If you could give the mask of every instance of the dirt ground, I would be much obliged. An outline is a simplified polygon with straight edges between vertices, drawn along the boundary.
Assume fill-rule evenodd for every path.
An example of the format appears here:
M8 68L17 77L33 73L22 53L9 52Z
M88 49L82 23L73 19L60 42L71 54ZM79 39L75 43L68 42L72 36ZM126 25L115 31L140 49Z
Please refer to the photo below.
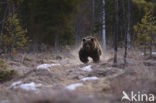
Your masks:
M0 56L7 61L9 66L17 71L17 76L10 80L0 84L0 103L121 103L121 99L123 95L121 91L126 91L128 94L131 90L136 92L139 91L145 93L153 93L156 97L156 59L154 58L150 59L142 55L142 53L136 50L132 50L128 52L127 65L123 65L123 50L121 49L118 55L118 62L117 66L113 65L113 51L105 52L101 58L100 63L93 63L91 58L89 64L84 64L79 61L78 54L77 50L72 51L54 52L32 53L20 53L14 54L12 58L5 55ZM12 83L17 81L21 81L24 83L28 83L32 82L43 85L37 87L37 90L33 91L29 91L18 88L9 88ZM37 65L46 64L59 64L61 65L51 67L47 70L45 69L41 69L37 70ZM74 90L69 90L65 89L67 86L75 83L82 83L82 86L78 87ZM85 77L91 77L96 76L99 80L94 80L82 81L81 79ZM84 67L90 65L92 69L91 71L84 71L80 69Z

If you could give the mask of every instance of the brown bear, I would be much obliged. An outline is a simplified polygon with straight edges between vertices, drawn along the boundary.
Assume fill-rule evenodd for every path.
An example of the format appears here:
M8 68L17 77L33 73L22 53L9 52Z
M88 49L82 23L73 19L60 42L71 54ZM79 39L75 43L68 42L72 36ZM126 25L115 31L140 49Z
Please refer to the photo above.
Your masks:
M82 39L82 46L79 51L79 59L84 63L88 63L89 59L88 61L88 57L91 57L92 58L94 62L99 62L100 58L101 54L102 56L102 51L101 46L97 39L95 37L89 36Z

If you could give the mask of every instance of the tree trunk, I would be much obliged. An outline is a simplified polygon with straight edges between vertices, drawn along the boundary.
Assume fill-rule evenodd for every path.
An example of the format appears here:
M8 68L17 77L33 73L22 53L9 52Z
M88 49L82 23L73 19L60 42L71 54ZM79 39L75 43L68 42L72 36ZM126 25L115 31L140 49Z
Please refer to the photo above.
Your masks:
M115 28L114 41L114 64L118 63L117 62L117 55L118 41L118 0L115 0Z
M79 36L80 36L75 26L75 46L78 47L79 45Z
M124 64L128 63L127 62L126 60L127 56L127 33L125 33L125 47L124 60Z
M1 30L0 35L2 35L4 27L6 17L8 9L8 5L7 5L5 10L2 22Z
M130 0L128 0L128 21L127 34L127 44L129 49L130 47L130 41L131 43L130 34L130 9L131 3L130 5Z
M125 50L124 55L124 65L126 65L127 61L126 62L127 54L127 32L126 28L127 24L126 26L126 20L123 20L123 29L125 37L124 40L124 46ZM123 1L122 4L123 8L122 6L123 12L123 18L126 18L125 5Z
M150 39L150 59L152 56L152 46L153 42L152 44L153 37L152 34L153 36L152 31L151 29L150 37L151 41ZM154 0L152 0L152 11L151 24L151 28L153 24L153 18L154 12L153 14L154 4Z
M103 47L102 45L104 52L106 49L106 36L105 23L105 0L102 0L102 43Z
M56 34L55 37L55 50L58 50L59 46L59 35Z
M12 6L12 13L13 21L13 25L15 25L15 5L13 1ZM15 42L16 40L16 27L13 27L13 31L12 31L14 34L14 38L13 36ZM11 49L11 53L15 47L15 45L12 45Z
M94 25L95 19L95 0L92 0L92 28L91 26L93 32L94 29Z
M146 40L144 40L145 45L144 46L144 56L146 56Z

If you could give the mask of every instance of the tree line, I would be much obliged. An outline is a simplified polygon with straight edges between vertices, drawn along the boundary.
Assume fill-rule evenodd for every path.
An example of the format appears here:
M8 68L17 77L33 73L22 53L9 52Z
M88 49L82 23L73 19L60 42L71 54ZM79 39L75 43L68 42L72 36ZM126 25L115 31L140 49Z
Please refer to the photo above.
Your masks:
M90 35L96 36L102 44L103 48L114 47L115 55L115 59L117 55L117 47L125 47L125 59L127 52L127 48L138 46L144 48L145 54L148 47L152 52L152 48L155 44L156 27L155 23L156 23L155 17L156 13L156 4L154 0L1 0L0 3L0 47L1 51L5 52L9 52L14 51L17 49L25 47L27 43L31 44L34 49L38 49L41 44L49 45L52 47L59 48L66 45L74 45L78 46L81 42L81 38ZM114 62L116 61L114 58Z

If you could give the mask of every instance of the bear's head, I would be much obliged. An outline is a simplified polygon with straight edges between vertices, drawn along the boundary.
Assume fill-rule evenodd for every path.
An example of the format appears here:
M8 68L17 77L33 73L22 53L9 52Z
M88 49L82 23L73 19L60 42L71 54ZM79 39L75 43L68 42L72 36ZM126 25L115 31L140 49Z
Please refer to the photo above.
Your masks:
M96 38L89 36L90 37L83 38L82 41L83 41L82 44L84 49L90 51L90 50L94 50L96 47Z

